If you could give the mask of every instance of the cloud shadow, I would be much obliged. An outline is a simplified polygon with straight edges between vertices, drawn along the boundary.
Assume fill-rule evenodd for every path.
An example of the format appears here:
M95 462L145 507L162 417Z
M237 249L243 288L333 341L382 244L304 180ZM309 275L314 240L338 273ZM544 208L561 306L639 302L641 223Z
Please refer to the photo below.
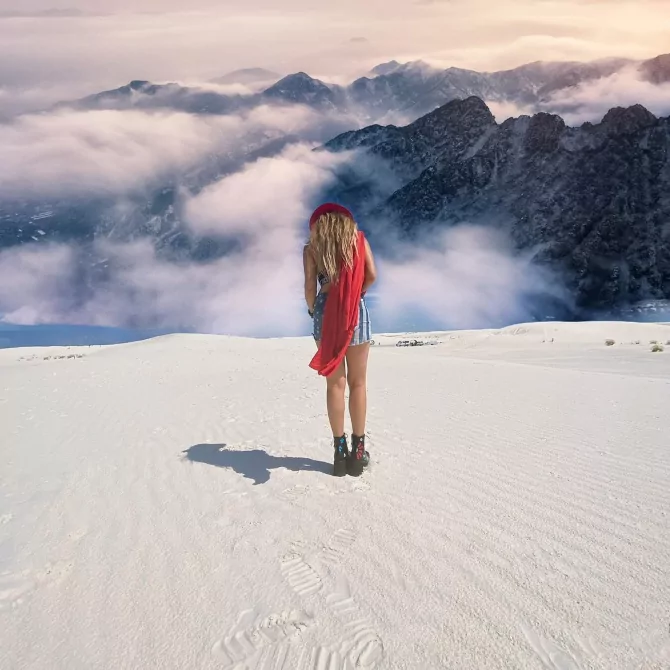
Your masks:
M332 474L332 463L314 460L309 458L273 456L261 449L247 450L236 450L230 449L224 444L197 444L182 452L185 458L193 463L202 463L218 467L231 469L244 477L253 481L255 485L263 484L270 480L271 470L282 468L296 472L305 471Z

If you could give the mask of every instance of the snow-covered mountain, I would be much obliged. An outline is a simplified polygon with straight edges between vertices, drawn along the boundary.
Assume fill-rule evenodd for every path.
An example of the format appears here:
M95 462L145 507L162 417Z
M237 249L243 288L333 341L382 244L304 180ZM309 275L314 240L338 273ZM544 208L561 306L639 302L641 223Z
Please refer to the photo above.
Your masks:
M661 84L670 82L670 54L665 54L646 61L641 64L640 69L645 79L650 82L656 84Z
M116 89L100 92L76 101L59 103L57 109L70 108L80 110L91 110L112 109L117 110L138 109L143 110L166 109L196 114L231 114L259 103L252 96L237 94L224 94L204 88L187 87L175 83L157 84L142 80L136 80Z
M285 103L302 104L321 110L337 110L346 111L348 102L345 89L338 86L326 84L318 79L314 79L304 72L300 72L285 77L261 93L262 101L274 100Z
M670 80L670 55L663 55L650 60L637 62L629 59L612 58L589 62L537 62L504 71L482 72L458 68L437 69L422 61L401 64L395 61L378 65L365 77L358 78L346 87L330 84L300 72L280 78L270 71L256 69L237 71L215 81L219 83L258 83L264 81L275 81L271 85L252 95L226 94L196 87L135 81L116 89L100 93L64 105L84 109L168 108L197 113L228 114L269 102L288 104L303 104L318 110L345 111L355 115L362 123L412 121L451 100L476 96L490 103L509 103L538 111L557 111L547 108L555 94L620 73L627 68L638 69L641 78L657 86Z
M239 84L246 85L252 85L261 83L276 82L282 77L279 73L262 68L243 68L245 69L236 70L220 77L213 78L210 82L223 85Z

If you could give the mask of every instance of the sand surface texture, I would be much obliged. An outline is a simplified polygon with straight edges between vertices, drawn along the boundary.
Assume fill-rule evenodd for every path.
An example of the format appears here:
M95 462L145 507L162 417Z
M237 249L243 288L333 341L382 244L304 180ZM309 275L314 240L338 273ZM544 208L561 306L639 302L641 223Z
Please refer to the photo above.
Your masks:
M566 324L526 324L502 330L378 336L371 354L369 425L370 470L360 479L331 477L331 444L325 416L325 383L306 366L314 350L309 338L264 340L203 336L168 336L145 342L105 347L0 350L0 668L7 669L109 670L190 669L306 670L401 669L667 670L670 666L670 349L652 354L650 341L670 341L670 326L614 323ZM395 346L412 339L426 346Z

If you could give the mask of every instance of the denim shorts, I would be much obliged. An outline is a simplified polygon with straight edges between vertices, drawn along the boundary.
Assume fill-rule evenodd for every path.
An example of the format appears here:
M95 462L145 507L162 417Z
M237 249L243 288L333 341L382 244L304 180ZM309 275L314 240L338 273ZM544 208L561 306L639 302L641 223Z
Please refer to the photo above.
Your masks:
M350 346L355 346L371 341L371 332L369 312L364 297L361 297L359 305L359 315L358 324L354 331ZM322 292L317 296L314 308L313 325L313 336L316 341L320 341L321 337L323 317L328 292Z

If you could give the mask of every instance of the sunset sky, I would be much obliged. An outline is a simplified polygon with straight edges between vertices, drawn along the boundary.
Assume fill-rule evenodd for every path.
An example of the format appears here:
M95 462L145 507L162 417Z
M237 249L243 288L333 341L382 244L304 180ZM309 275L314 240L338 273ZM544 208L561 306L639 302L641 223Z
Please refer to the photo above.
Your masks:
M0 87L37 86L64 84L122 84L133 78L194 80L216 76L240 67L261 66L283 73L304 70L315 76L349 79L377 63L394 58L399 60L424 59L435 64L488 70L502 69L535 60L593 59L615 55L642 58L670 51L670 0L417 0L339 0L333 3L310 0L199 0L69 0L61 6L51 0L0 0ZM63 16L49 16L57 9Z

